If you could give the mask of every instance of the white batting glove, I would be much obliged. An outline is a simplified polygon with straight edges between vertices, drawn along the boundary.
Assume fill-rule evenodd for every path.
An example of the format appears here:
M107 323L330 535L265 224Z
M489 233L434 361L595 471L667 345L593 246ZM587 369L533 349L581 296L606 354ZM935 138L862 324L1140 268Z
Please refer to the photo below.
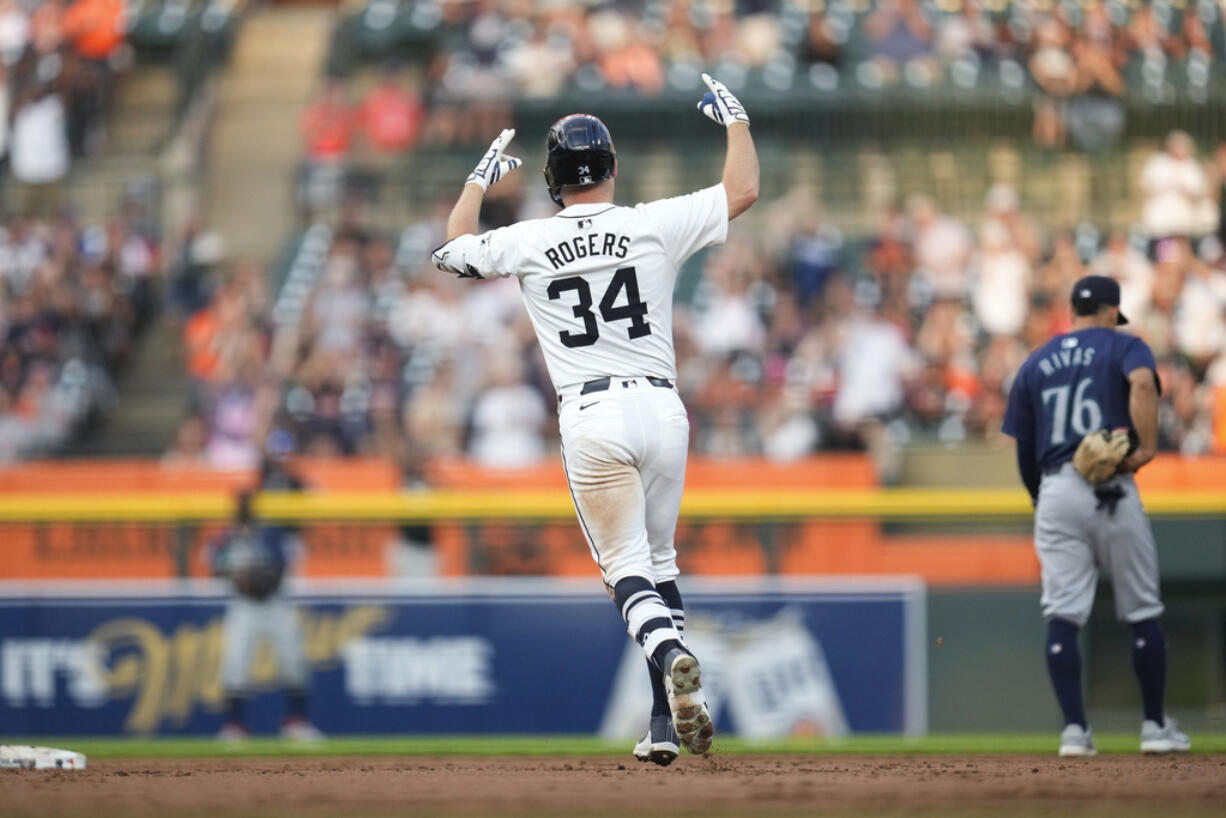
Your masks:
M522 159L510 156L504 156L504 150L515 135L515 129L505 129L491 144L487 151L465 182L479 184L484 191L500 180L503 176L522 165Z
M736 97L728 89L724 84L703 73L701 77L710 90L703 97L698 104L698 110L718 124L729 126L736 122L749 124L749 119L744 108Z

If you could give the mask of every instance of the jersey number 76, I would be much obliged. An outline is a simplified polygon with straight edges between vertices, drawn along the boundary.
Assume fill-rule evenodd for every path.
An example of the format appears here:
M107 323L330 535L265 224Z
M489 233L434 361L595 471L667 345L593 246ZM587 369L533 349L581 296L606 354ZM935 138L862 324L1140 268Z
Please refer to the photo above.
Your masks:
M651 329L645 318L649 307L640 298L635 268L627 267L616 270L601 300L599 307L601 316L606 323L621 320L629 320L628 336L631 340L652 334ZM593 302L590 284L579 275L552 281L547 290L550 300L558 300L564 292L575 291L578 301L572 308L575 317L583 320L584 332L560 331L559 336L563 345L569 348L593 345L599 339L599 326L595 315L592 310ZM620 306L615 305L624 290L626 303Z
M1102 423L1102 411L1097 401L1084 395L1091 382L1092 378L1082 378L1073 391L1071 413L1069 405L1070 385L1049 388L1042 391L1041 395L1044 408L1048 408L1049 400L1053 405L1051 409L1051 418L1052 424L1051 445L1060 445L1066 441L1066 425L1070 420L1073 431L1080 437L1098 429Z

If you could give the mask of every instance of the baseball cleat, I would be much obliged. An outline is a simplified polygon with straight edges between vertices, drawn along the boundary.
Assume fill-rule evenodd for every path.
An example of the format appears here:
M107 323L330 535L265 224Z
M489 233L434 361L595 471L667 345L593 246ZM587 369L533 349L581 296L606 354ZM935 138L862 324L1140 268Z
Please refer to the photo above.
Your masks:
M284 720L280 730L281 738L297 742L308 743L316 743L324 740L324 734L306 719L295 717Z
M217 740L228 743L236 743L244 741L250 737L250 733L244 725L232 722L227 722L219 731L217 735Z
M1058 753L1059 757L1092 757L1097 755L1097 750L1094 745L1090 728L1084 728L1077 724L1070 724L1065 727L1061 734L1060 745Z
M710 749L715 729L701 687L701 669L697 658L679 649L669 653L666 663L668 670L664 673L663 680L672 716L673 725L681 743L691 754L702 755Z
M679 739L673 724L671 714L651 716L648 730L644 737L634 746L634 757L641 762L651 762L661 766L668 766L679 754Z
M1142 723L1140 748L1142 753L1151 754L1184 753L1190 751L1190 739L1186 734L1178 730L1174 719L1166 717L1162 726L1151 720L1146 720Z

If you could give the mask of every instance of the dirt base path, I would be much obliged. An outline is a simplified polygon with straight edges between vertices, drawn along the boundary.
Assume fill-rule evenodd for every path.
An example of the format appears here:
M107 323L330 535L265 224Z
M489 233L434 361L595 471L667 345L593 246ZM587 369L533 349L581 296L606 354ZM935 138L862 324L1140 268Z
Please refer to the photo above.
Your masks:
M1012 756L735 756L704 759L683 757L666 770L619 757L526 758L522 757L219 759L93 761L85 772L0 772L0 813L9 816L268 816L472 816L667 815L671 816L810 815L904 816L1071 815L1199 818L1226 814L1226 756L1204 755L1169 757L1108 756L1073 762L1053 757Z

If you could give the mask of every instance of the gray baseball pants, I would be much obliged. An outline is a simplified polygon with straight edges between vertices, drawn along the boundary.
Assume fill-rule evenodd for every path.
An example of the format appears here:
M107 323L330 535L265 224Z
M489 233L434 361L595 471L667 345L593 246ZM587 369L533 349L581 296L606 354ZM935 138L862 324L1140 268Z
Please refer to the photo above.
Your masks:
M1047 619L1062 618L1082 627L1091 612L1100 569L1113 586L1117 619L1134 623L1157 617L1164 611L1160 596L1157 554L1151 526L1143 507L1132 474L1118 475L1100 485L1099 489L1119 488L1124 493L1111 512L1096 496L1096 487L1084 479L1069 462L1053 473L1043 475L1035 517L1035 545L1041 565L1043 614Z

